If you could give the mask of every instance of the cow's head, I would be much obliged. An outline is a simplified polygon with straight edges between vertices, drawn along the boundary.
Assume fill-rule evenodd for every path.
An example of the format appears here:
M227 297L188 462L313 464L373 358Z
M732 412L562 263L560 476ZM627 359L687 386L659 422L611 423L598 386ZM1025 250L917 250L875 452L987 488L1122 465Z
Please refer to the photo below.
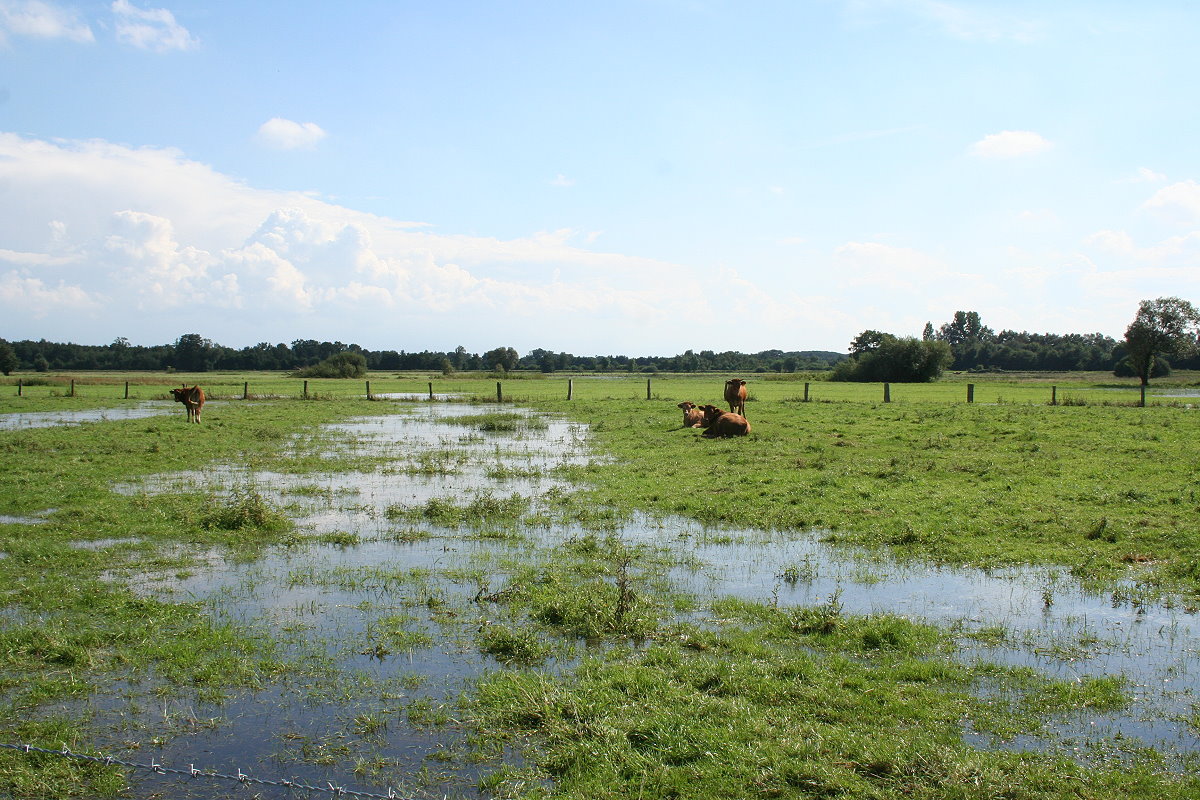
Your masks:
M691 409L696 408L695 404L689 401L685 401L678 404L678 407L686 411Z

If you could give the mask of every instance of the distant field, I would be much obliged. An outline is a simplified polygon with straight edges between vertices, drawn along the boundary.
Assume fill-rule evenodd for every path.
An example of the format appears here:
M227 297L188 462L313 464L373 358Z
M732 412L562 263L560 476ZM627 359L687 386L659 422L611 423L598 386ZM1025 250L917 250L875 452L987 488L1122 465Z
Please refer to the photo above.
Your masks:
M205 373L81 372L14 375L0 378L0 411L44 410L38 400L68 398L80 405L128 400L169 399L168 389L183 384L201 384L213 399L308 396L319 399L365 398L369 387L371 394L452 394L494 401L498 382L505 401L525 402L565 399L569 390L575 400L626 398L632 400L650 400L689 399L699 403L719 401L726 375L666 374L644 375L615 374L517 373L500 378L478 373L442 374L375 372L362 379L298 379L275 372L209 372ZM966 403L969 384L973 387L973 402L984 403L1121 405L1136 403L1140 397L1136 379L1117 379L1107 372L1056 373L952 374L930 384L893 384L888 387L891 403ZM806 384L810 402L883 402L884 384L828 382L822 373L808 374L753 374L742 376L749 381L750 403L804 400ZM1200 395L1200 372L1182 370L1169 378L1155 380L1148 391L1147 403L1186 404L1188 388Z

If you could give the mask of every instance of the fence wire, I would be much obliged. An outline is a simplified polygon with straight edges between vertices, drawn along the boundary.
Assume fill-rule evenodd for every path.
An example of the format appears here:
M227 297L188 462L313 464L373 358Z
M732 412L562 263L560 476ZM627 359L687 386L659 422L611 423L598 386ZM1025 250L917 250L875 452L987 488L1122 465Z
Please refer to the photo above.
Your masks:
M114 765L166 775L186 776L196 779L208 779L232 781L245 785L269 786L327 794L336 798L367 798L371 800L403 800L390 786L386 795L352 790L329 783L324 787L310 785L294 779L279 781L255 778L242 772L239 767L236 775L210 770L197 769L193 763L187 770L167 767L152 760L150 764L132 762L111 756L96 756L73 752L65 746L59 750L48 749L26 744L15 744L0 742L0 749L12 750L28 754L37 753L102 764L107 766Z

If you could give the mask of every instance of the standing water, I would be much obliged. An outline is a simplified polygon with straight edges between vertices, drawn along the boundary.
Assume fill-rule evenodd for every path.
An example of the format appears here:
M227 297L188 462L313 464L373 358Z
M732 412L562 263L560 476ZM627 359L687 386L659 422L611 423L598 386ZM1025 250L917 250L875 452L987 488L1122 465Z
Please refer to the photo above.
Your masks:
M474 793L478 778L496 765L475 763L455 721L457 697L479 676L504 666L478 648L475 636L488 619L478 597L504 582L506 566L531 548L552 548L580 534L579 528L486 521L468 530L429 521L419 510L451 501L458 506L516 496L533 502L527 513L536 515L546 499L571 490L555 470L590 460L586 427L536 414L457 404L427 403L405 413L360 419L328 428L338 443L328 456L374 456L371 470L296 475L228 466L161 476L116 489L147 494L201 488L220 494L252 489L292 515L305 538L248 556L216 548L193 554L195 568L113 577L156 597L202 604L213 617L278 640L288 663L303 665L260 691L247 691L223 702L156 700L146 686L119 686L91 701L102 749L119 749L130 726L155 736L157 763L378 792L396 787L402 797ZM876 555L822 545L813 534L708 529L687 520L636 517L615 528L621 540L665 546L679 565L669 575L676 587L700 598L731 596L786 605L815 605L837 598L847 613L896 613L963 633L958 658L1029 666L1054 677L1124 675L1135 701L1124 711L1088 716L1057 731L1064 740L1083 742L1120 736L1175 753L1196 753L1196 739L1188 724L1198 678L1193 667L1200 640L1193 612L1086 594L1071 578L1055 570L1017 569L986 572L889 561ZM209 797L214 792L196 781L135 772L131 777L134 796ZM565 669L586 645L576 642L540 668ZM1006 632L1001 644L977 645L988 638L970 635L998 628ZM286 786L266 785L257 797L291 797ZM1019 740L1009 746L1047 746ZM312 445L297 439L298 452Z

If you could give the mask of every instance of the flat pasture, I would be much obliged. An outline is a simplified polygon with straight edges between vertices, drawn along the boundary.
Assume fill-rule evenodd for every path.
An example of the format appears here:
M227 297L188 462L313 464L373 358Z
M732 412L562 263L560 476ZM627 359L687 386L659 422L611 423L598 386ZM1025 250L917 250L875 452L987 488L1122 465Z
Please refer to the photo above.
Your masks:
M44 747L33 755L0 746L0 795L19 797L225 797L206 775L170 779L139 763L276 779L253 789L263 799L295 796L281 777L386 796L532 798L723 797L1190 798L1200 793L1199 703L1200 467L1195 374L1154 382L1142 408L1138 386L1103 375L956 375L922 386L867 384L830 384L817 375L495 375L373 374L357 380L302 380L275 373L15 375L0 381L0 745ZM748 380L750 436L715 441L681 425L680 401L719 404L726 376ZM167 389L199 382L210 399L201 425L190 425ZM79 761L55 754L65 750L120 760Z

